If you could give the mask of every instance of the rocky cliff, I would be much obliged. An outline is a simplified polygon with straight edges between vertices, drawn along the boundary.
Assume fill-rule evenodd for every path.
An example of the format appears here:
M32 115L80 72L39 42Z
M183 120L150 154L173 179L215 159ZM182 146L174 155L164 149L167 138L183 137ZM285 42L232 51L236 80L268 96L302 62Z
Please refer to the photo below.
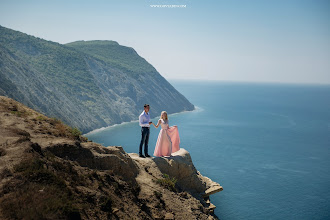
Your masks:
M221 191L222 187L208 178L201 175L196 169L188 152L182 149L171 157L161 158L140 158L135 154L126 154L122 147L116 146L105 147L89 141L75 130L55 119L49 118L9 98L0 96L0 219L163 219L218 219L213 213L215 206L210 203L208 195Z
M161 76L154 67L141 57L137 53L133 48L122 46L113 41L81 41L64 45L41 39L0 26L0 94L14 99L50 117L58 118L70 126L78 128L85 133L94 129L137 119L145 103L151 104L151 114L156 117L163 110L172 113L193 110L194 106Z

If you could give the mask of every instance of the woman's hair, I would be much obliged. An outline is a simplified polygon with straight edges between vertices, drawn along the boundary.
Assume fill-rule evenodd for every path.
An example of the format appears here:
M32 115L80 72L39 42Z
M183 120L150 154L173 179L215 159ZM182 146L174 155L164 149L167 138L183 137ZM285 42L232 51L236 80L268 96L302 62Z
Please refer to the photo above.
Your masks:
M167 113L166 111L162 111L161 114L160 119L164 119L162 117L163 114L166 114L166 116L164 120L166 122L168 122L168 118Z

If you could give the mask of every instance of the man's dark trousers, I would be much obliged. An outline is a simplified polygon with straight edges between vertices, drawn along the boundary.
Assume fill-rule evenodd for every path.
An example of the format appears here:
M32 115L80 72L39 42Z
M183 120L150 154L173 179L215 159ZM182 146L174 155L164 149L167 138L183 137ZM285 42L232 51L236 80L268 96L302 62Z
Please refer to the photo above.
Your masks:
M150 129L149 127L142 127L141 130L141 136L142 134L139 150L139 155L142 155L142 147L144 143L144 151L145 155L148 155L148 143L149 139Z

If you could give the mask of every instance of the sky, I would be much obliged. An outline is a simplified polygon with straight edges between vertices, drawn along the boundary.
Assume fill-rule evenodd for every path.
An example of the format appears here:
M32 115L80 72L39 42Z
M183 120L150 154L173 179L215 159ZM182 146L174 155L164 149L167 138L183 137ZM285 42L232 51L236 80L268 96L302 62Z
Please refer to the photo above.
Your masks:
M79 40L113 40L124 46L132 47L167 79L219 80L224 81L298 83L315 83L330 84L330 0L324 0L174 0L0 0L0 25L48 40L58 42L63 44ZM154 5L163 5L164 7L151 7ZM167 5L177 5L171 8Z

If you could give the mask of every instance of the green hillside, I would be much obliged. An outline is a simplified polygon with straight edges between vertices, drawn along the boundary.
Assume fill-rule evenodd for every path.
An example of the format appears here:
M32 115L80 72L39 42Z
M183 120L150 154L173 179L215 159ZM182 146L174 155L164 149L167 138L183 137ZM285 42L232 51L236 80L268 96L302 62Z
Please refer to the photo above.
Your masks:
M134 49L120 45L113 41L79 41L64 45L38 38L0 26L0 94L14 99L50 117L56 117L73 127L77 127L85 132L98 128L128 121L135 120L143 109L143 103L149 103L152 107L152 115L157 116L163 109L171 113L189 110L193 110L194 106L159 74L151 64L137 54Z
M67 91L70 93L80 92L78 93L87 93L92 96L96 96L100 94L100 91L91 80L92 76L87 69L84 59L84 55L70 48L60 44L33 37L20 32L11 30L0 26L0 44L6 48L12 53L26 62L25 68L32 68L39 73L50 79L52 83L54 83L58 89Z
M83 52L101 60L113 66L118 68L127 70L133 73L139 73L152 72L156 71L154 67L147 62L144 58L140 57L134 49L129 47L119 45L116 41L77 41L70 43L66 44L67 46L72 47Z

